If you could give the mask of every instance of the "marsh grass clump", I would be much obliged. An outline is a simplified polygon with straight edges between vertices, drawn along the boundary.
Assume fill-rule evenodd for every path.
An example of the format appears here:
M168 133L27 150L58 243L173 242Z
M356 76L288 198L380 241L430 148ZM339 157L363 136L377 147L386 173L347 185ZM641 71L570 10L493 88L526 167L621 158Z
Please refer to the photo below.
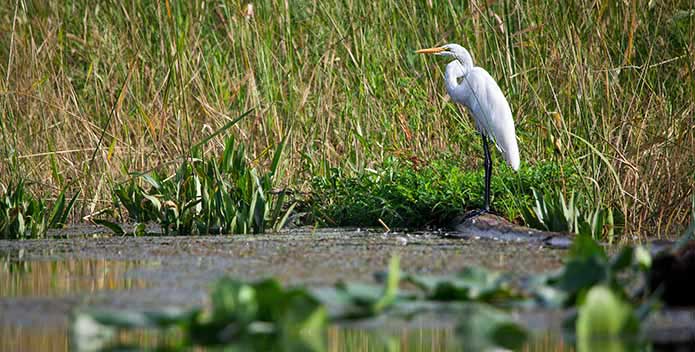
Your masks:
M611 243L621 234L624 228L624 216L619 208L605 207L598 205L591 206L588 202L582 200L572 191L567 199L560 190L552 190L544 194L532 188L533 198L533 205L522 209L521 213L525 223L531 227L543 230L558 232L568 232L578 234L586 234L597 240L606 240Z
M49 228L60 228L65 225L79 193L75 194L72 199L68 200L65 195L66 191L62 190L55 201L52 208L49 208L43 200L27 192L23 181L19 181L16 185L10 184L6 190L0 194L0 239L12 239L39 238L44 236Z
M327 175L313 178L313 194L308 202L309 211L316 220L332 226L378 226L380 221L394 227L420 227L428 225L441 226L446 225L456 216L468 210L478 208L483 204L484 175L481 170L462 169L454 158L445 158L424 163L390 157L383 165L347 176L341 168L330 169ZM512 219L516 219L531 202L534 187L560 188L578 182L570 167L563 167L555 163L544 163L532 167L524 166L517 174L506 167L498 168L500 174L492 179L491 189L493 209Z
M160 224L165 234L262 233L267 230L278 231L284 224L295 205L288 205L284 191L274 189L277 174L283 149L283 143L278 146L271 161L268 172L262 174L249 164L244 146L236 143L235 138L228 138L220 158L201 157L197 151L192 152L195 156L182 162L171 176L155 171L136 177L125 183L116 186L113 190L114 205L117 209L121 206L127 210L128 218L137 222L146 222L153 221Z

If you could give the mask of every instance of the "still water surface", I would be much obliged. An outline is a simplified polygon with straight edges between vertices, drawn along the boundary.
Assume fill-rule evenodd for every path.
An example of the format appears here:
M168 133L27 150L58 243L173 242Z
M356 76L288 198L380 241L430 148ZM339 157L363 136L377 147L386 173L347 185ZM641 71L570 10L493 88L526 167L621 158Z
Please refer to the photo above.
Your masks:
M110 294L117 303L123 295L132 297L141 294L146 295L150 282L130 273L145 268L156 268L160 263L156 261L124 261L100 259L74 259L23 261L3 259L0 266L0 351L70 351L69 333L67 326L70 311L85 303L111 305ZM457 339L454 328L425 322L401 328L385 327L370 327L369 329L351 326L331 326L327 332L324 346L326 351L459 351L463 349L463 341ZM561 339L550 336L542 336L534 340L525 350L530 351L573 351ZM143 346L154 346L162 342L161 335L141 332L120 335L121 342ZM102 294L102 299L96 301L91 298Z

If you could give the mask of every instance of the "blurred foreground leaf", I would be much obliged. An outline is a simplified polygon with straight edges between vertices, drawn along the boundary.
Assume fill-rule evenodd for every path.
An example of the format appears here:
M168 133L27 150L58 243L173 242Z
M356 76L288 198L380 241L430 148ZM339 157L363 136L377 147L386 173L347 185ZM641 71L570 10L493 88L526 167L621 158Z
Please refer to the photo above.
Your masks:
M628 343L635 340L639 331L639 324L632 306L617 295L608 287L601 285L593 287L587 294L585 300L579 309L576 324L577 343L578 351L628 351L633 349L628 347Z
M507 349L520 349L529 337L528 332L507 314L491 306L482 304L467 304L463 314L465 318L461 319L457 328L457 334L465 344L466 350L475 351L484 351L501 347Z
M441 276L407 275L405 279L419 288L424 291L425 295L428 299L440 301L483 301L488 302L492 301L513 298L515 294L511 287L509 278L501 273L492 271L479 267L468 267L459 273L453 275Z

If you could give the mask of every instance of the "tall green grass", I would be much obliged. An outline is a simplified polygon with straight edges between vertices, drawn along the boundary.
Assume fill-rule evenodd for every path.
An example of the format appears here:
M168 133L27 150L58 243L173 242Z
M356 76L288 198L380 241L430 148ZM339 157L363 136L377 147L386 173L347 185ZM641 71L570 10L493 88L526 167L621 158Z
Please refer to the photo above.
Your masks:
M0 183L21 178L60 189L71 181L81 189L78 214L90 215L110 206L110 188L129 172L152 169L187 156L192 145L242 112L255 107L254 113L231 129L236 140L248 147L248 161L262 160L268 146L287 138L283 184L307 191L314 176L328 176L334 167L350 175L379 164L393 155L427 161L447 153L461 156L460 167L473 168L481 164L481 150L471 121L445 97L442 79L443 61L415 56L414 49L455 41L469 48L476 62L496 77L510 102L515 117L523 163L533 166L546 162L574 165L582 181L576 191L594 203L621 209L625 216L627 234L654 236L670 235L687 222L689 197L695 185L695 131L693 125L695 86L695 15L693 1L559 2L545 0L481 2L421 1L232 1L94 2L77 0L67 2L17 0L0 7L0 157ZM221 135L201 150L202 155L217 155L225 148Z

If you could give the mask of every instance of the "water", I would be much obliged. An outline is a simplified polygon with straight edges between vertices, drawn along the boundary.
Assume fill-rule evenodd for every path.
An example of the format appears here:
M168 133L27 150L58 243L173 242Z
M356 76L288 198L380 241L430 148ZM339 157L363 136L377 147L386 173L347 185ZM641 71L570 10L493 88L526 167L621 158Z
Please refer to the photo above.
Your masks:
M385 268L389 257L396 252L400 255L402 271L431 274L456 272L466 265L475 265L522 274L554 269L561 265L562 253L527 243L515 244L487 241L443 239L436 236L399 234L392 235L346 230L325 230L315 233L293 233L286 235L200 237L114 237L53 239L36 241L0 241L0 351L69 351L68 323L71 312L82 307L117 309L157 309L169 306L189 307L204 305L210 284L223 275L249 280L273 276L288 284L301 283L316 286L330 285L341 279L372 283L374 271ZM455 334L455 323L435 316L406 323L389 321L375 324L332 326L327 330L322 350L331 351L461 351L467 344ZM558 328L563 317L543 313L518 318L541 331L529 343L524 351L574 351L574 344L561 339ZM152 332L135 332L119 335L121 342L152 346L169 341ZM688 326L695 315L685 315L680 325Z
M70 259L65 260L18 261L12 260L3 260L0 272L0 297L57 297L78 294L91 294L105 290L110 291L143 288L148 287L143 279L131 278L126 275L132 269L148 265L143 261L117 261L101 259Z
M139 295L144 302L149 302L158 290L148 291L159 283L144 279L163 267L159 261L135 260L131 261L100 259L26 260L15 260L6 258L0 262L0 351L66 351L70 349L68 317L71 310L84 304L109 307L118 306L128 302L124 297ZM430 320L416 321L401 327L380 327L331 326L326 333L324 347L326 351L460 351L463 343L456 336L454 327ZM153 346L164 341L159 333L147 332L136 332L119 336L120 343ZM546 351L567 351L561 340L549 340L546 336L545 340L534 341L529 350Z

